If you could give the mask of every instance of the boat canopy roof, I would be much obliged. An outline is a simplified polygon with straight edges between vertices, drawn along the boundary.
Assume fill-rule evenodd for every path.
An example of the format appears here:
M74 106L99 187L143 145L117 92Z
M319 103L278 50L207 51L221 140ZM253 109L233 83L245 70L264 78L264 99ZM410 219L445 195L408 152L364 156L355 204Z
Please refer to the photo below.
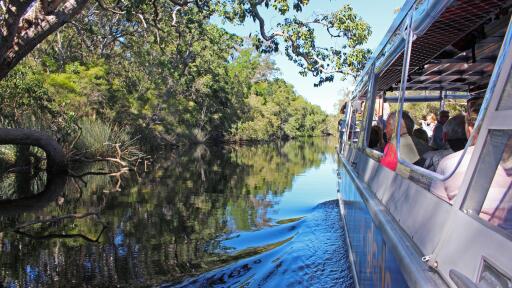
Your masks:
M376 84L377 97L384 96L386 101L392 102L396 100L394 96L385 96L386 92L399 90L405 43L404 32L412 12L412 27L415 37L412 46L407 83L407 90L434 91L442 91L428 97L415 95L406 96L405 101L441 101L441 93L445 90L445 99L451 95L457 99L464 99L476 94L484 93L491 76L510 18L509 9L512 3L510 0L503 1L493 0L482 1L464 0L440 0L436 1L426 0L408 0L403 6L385 36L372 55L358 79L351 98L363 100L367 97L368 83L374 72L378 77Z

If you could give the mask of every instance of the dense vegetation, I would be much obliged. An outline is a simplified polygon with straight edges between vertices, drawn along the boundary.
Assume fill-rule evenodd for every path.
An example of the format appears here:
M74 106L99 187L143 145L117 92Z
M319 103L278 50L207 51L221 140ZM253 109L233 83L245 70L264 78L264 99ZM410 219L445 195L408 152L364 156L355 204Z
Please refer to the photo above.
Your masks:
M0 114L1 127L21 127L44 131L56 138L70 159L77 159L114 156L119 160L141 159L146 151L158 151L163 146L190 143L279 139L329 134L327 115L295 93L293 87L276 77L277 69L267 55L282 50L287 57L301 68L300 74L317 77L317 85L334 80L335 73L344 78L357 75L369 54L369 50L361 47L366 42L371 31L368 25L347 5L331 13L314 15L306 21L296 16L309 1L157 1L106 1L70 0L54 1L32 0L12 1L1 7L6 13L0 15L0 30L3 36L0 42L0 104L4 108ZM245 38L229 33L220 27L220 22L242 25L248 20L258 23L259 31ZM315 40L315 27L327 30L331 37L345 39L341 47L320 47ZM272 27L267 27L259 9L267 9L282 18L282 22ZM6 138L7 129L0 129L1 144L20 144L19 130ZM50 139L44 143L60 150ZM26 144L34 141L21 138Z
M77 38L66 29L55 36L68 39L65 44L52 38L45 42L11 72L5 81L0 82L0 105L5 108L0 116L4 126L42 129L55 135L70 153L84 153L90 156L108 156L114 148L104 143L119 143L124 146L135 145L155 151L162 145L187 142L265 140L318 135L326 131L325 123L326 115L320 108L309 103L295 93L292 86L274 76L276 69L270 60L249 48L242 48L242 39L212 25L206 25L201 33L208 33L208 37L200 40L193 39L193 56L181 56L190 60L174 59L182 55L170 54L166 50L179 50L180 43L170 38L164 51L135 38L130 40L135 42L128 52L122 46L112 47L107 56L100 53L102 48L89 45L86 51ZM183 39L183 45L189 43L191 39ZM194 38L190 30L185 35Z
M95 155L105 154L102 148L106 142L125 144L136 138L142 144L193 142L231 140L266 140L292 137L320 135L326 131L325 123L326 115L320 108L309 103L295 93L291 85L273 76L275 69L272 62L252 50L239 48L240 39L213 26L208 28L214 38L200 43L193 61L182 67L161 64L170 62L165 53L141 45L139 53L149 53L156 54L148 61L121 55L98 60L94 54L66 58L48 57L48 50L61 50L64 55L77 51L77 47L56 47L49 41L37 50L11 73L5 81L0 82L0 92L5 96L0 99L2 107L9 107L0 115L3 125L14 127L28 127L46 130L54 134L65 144L74 141L75 137L80 136L73 148L82 152L87 151Z

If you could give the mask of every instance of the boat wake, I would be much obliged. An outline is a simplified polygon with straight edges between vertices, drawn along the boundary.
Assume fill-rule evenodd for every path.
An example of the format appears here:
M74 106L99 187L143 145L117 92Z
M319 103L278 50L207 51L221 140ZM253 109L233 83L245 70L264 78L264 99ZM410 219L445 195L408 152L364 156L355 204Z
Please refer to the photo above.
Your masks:
M353 283L337 199L318 204L307 216L277 221L276 225L256 231L235 233L222 241L223 250L228 251L226 257L231 259L230 264L185 280L180 283L167 284L162 287L297 287L352 287Z

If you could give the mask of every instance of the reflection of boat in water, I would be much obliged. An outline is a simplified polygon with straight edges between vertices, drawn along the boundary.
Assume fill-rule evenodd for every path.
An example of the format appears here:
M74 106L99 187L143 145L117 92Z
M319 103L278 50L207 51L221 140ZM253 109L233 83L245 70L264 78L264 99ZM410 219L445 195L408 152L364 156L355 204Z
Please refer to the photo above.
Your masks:
M340 203L351 251L354 278L359 286L368 287L434 286L463 287L512 287L512 186L510 165L512 158L512 73L512 31L510 24L512 1L489 1L451 0L423 1L406 1L383 40L367 64L358 80L347 110L347 119L364 119L355 123L361 133L345 133L340 143L339 193ZM409 128L404 107L434 107L433 102L439 102L439 110L450 109L463 112L467 137L464 148L454 149L446 136L445 158L440 157L439 166L433 168L425 166L427 154L421 153ZM385 106L397 109L392 118L404 121L387 121L388 150L370 148L372 126L383 124L378 120L386 117ZM395 165L387 164L391 158Z

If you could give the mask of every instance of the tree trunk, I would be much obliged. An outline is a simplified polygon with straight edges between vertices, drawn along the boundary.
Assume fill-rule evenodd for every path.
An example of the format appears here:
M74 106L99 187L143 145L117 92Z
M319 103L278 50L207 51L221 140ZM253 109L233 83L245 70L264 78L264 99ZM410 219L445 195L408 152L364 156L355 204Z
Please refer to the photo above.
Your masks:
M0 145L29 145L39 147L46 153L47 165L47 173L54 174L67 174L67 163L65 155L60 145L52 138L43 132L27 129L20 129L0 128Z
M16 145L16 156L15 167L28 167L28 173L17 173L15 177L15 189L17 196L21 197L25 197L31 195L32 193L30 190L31 184L32 168L31 170L32 163L30 157L30 146L26 145Z
M54 11L44 11L44 9L37 9L37 4L35 0L27 0L23 1L9 1L6 18L0 21L0 81L7 76L8 73L39 44L50 35L56 31L61 27L72 20L77 14L81 12L89 0L74 0L60 1L60 7ZM23 20L31 20L28 22L35 22L26 27ZM27 13L33 11L29 9L36 9L36 13ZM33 14L31 19L26 18Z

